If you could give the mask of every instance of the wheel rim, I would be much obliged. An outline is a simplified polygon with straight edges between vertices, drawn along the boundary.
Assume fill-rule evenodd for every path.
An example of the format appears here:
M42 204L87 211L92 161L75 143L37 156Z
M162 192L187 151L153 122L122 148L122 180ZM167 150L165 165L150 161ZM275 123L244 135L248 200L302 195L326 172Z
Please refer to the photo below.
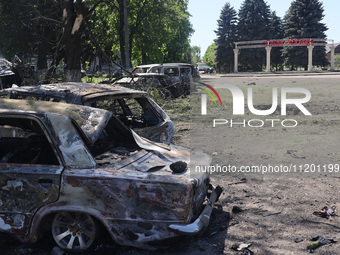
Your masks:
M96 227L92 217L87 214L80 213L66 212L61 212L56 214L53 220L52 225L52 234L54 239L58 246L64 249L73 251L80 252L84 251L90 247L95 239L96 235Z

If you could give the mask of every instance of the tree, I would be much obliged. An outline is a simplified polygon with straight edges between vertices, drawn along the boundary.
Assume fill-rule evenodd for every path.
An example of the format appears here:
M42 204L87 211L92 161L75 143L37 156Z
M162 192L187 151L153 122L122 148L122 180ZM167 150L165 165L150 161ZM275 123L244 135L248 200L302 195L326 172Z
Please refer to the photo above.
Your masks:
M191 60L189 40L189 37L193 30L189 21L189 14L187 11L187 0L145 0L141 1L133 0L128 1L129 43L129 47L131 59L139 64L189 61ZM90 21L91 25L91 30L95 37L101 40L99 43L107 55L120 56L124 63L125 55L123 27L123 17L120 15L121 11L121 0L109 1L104 5L96 7L96 11Z
M284 38L284 34L283 25L281 18L277 16L275 11L271 12L270 27L271 39L282 39ZM271 51L271 65L275 65L276 70L278 70L278 66L281 65L281 68L284 62L282 55L282 48L280 47L273 47Z
M38 65L40 69L46 69L46 55L53 55L53 62L46 75L45 82L49 82L56 67L64 58L66 81L81 81L81 61L93 60L95 56L108 62L109 58L120 58L125 64L125 47L123 10L122 6L123 0L22 0L12 1L0 0L0 43L1 51L9 58L15 54L24 55L38 54ZM189 21L189 14L187 10L188 0L127 0L129 28L129 50L134 62L141 63L163 62L168 61L174 62L191 61L189 38L193 30ZM86 48L86 53L81 49Z
M81 81L81 63L82 47L82 43L81 39L85 30L88 21L91 15L95 9L104 0L98 0L94 2L91 9L88 4L82 0L63 0L63 12L62 21L63 25L59 40L57 44L57 47L52 64L47 73L46 77L44 81L45 83L49 82L52 74L56 67L63 58L65 61L65 81Z
M233 67L234 55L233 50L237 35L237 24L236 26L237 18L237 14L234 8L233 9L228 2L222 9L218 23L218 27L216 31L217 39L215 40L216 48L216 67L218 72L231 72Z
M285 20L285 38L293 38L298 39L309 38L326 39L326 34L327 28L325 24L321 22L324 16L323 11L324 11L322 3L318 0L296 0L291 3L290 7L284 18ZM304 66L307 71L308 63L308 50L304 47L285 47L283 50L283 55L285 59L285 64L293 66ZM325 46L315 46L313 50L313 64L324 66L328 64L326 57Z
M47 56L53 54L53 47L56 42L56 36L61 27L61 23L60 18L62 11L57 0L24 0L12 1L4 3L4 0L0 1L0 20L2 25L0 28L0 46L6 57L10 58L17 54L21 58L30 57L37 54L38 60L37 64L38 70L47 70Z
M201 62L201 50L199 46L192 46L190 50L191 56L191 64L195 66L199 62Z
M204 55L203 60L207 65L216 69L216 51L217 45L214 43L207 48L207 49Z
M340 55L335 55L334 62L335 67L338 69L340 68Z
M61 28L62 21L59 21L62 12L58 1L54 0L37 0L35 5L30 5L29 11L35 14L35 18L31 19L34 21L33 27L34 35L34 47L33 51L38 53L37 68L40 73L45 73L48 67L47 62L48 55L53 55L53 48L57 41L57 36Z
M262 0L245 0L242 4L239 12L238 33L238 37L239 41L265 40L270 38L270 10L268 5ZM256 49L245 49L241 50L240 55L240 62L243 69L245 70L262 71L262 66L265 62L265 56L263 48L258 48Z
M187 11L188 0L151 0L147 1L143 1L143 6L138 1L135 1L130 10L130 16L133 17L129 20L130 24L130 49L134 50L133 55L137 62L144 64L159 62L178 62L183 61L188 51L190 51L189 38L193 31L192 27L189 21L189 14Z
M0 0L0 24L1 22L0 31L0 48L3 55L7 58L14 57L15 53L21 57L26 53L32 51L33 45L33 41L31 35L32 32L31 27L28 23L29 18L30 20L30 15L27 11L27 7L26 4L30 3L34 3L30 0L25 3L25 0L12 1Z

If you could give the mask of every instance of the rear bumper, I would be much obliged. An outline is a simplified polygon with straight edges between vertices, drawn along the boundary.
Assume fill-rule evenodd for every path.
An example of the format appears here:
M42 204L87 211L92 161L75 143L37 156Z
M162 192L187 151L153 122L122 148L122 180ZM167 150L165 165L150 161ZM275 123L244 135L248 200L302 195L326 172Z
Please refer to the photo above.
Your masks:
M209 224L212 211L214 204L218 199L222 191L222 187L218 186L214 189L213 189L207 204L206 205L202 212L195 221L189 224L173 224L169 225L169 229L179 234L186 235L199 235L204 233L207 228Z

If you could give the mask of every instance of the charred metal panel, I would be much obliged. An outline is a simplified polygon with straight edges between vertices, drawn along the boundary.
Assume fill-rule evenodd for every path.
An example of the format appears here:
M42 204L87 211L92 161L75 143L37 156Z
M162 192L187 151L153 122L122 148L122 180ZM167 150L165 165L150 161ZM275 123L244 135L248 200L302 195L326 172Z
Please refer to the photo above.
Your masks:
M70 167L79 168L92 168L96 166L96 163L93 158L91 154L87 149L83 141L68 117L61 115L54 115L50 114L48 121L45 122L50 122L51 132L53 132L56 144L62 154L62 157L66 166ZM90 137L90 141L97 138ZM100 134L99 130L95 130L98 132L96 136ZM106 119L103 120L107 121Z
M61 197L60 201L67 197L72 197L72 204L75 205L89 206L95 208L100 211L108 218L114 218L118 220L125 220L136 219L184 222L186 221L190 211L192 193L190 193L191 185L179 184L149 182L146 180L136 180L132 179L115 178L115 174L111 174L110 178L107 174L105 179L101 180L89 178L85 178L79 175L68 176L63 179L64 183L61 193Z
M107 111L99 109L90 109L86 107L74 105L59 103L43 102L20 100L0 99L0 108L15 110L27 111L38 112L42 113L49 112L66 115L73 119L79 126L86 135L90 142L95 142L109 118L112 114Z
M83 104L82 100L86 98L84 101L95 98L95 97L104 95L111 96L122 96L126 95L130 96L133 95L137 97L143 95L147 95L146 92L130 89L123 87L119 86L92 84L77 82L69 82L65 83L61 83L33 86L15 87L4 90L8 94L12 94L14 98L19 95L23 96L27 96L31 95L44 101L49 101L54 99L60 101L64 101L70 103L79 105Z
M60 175L63 168L59 166L50 166L7 164L0 163L0 231L16 234L28 234L28 230L29 224L33 215L41 206L57 201L59 194L59 189Z
M133 174L133 172L123 170L117 171L103 171L66 171L64 175L60 201L64 200L71 205L86 208L93 208L99 211L108 223L107 227L114 239L119 241L120 244L139 246L146 245L146 242L155 240L164 239L174 236L172 232L168 230L167 225L174 223L187 223L191 218L193 186L190 182L178 182L175 177L169 175L150 178L151 174Z
M146 247L150 247L150 243L157 241L175 237L178 235L168 229L170 222L159 221L155 222L151 221L136 220L123 222L118 221L109 219L108 223L111 227L109 231L112 235L112 238L117 242L125 245L139 247L141 248Z
M0 121L0 221L0 231L23 235L28 234L28 228L32 218L39 208L47 204L57 201L59 194L60 177L63 167L58 165L59 163L50 143L38 121L30 115L22 116L15 115L13 116L1 116Z

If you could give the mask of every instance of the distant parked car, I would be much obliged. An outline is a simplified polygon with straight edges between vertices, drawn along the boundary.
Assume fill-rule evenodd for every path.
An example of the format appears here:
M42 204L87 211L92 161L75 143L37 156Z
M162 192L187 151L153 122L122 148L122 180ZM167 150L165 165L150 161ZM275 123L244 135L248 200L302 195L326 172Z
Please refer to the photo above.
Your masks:
M199 74L194 66L190 64L184 63L166 63L162 64L154 64L137 66L133 71L134 74L147 73L165 73L163 74L171 73L175 72L177 76L178 75L188 75L189 78L193 80L190 81L198 81L200 78ZM176 71L173 70L176 69Z
M205 171L199 171L190 165L207 166L211 163L211 157L199 150L191 150L173 145L160 144L143 139L125 126L110 111L79 105L29 100L0 99L0 232L34 244L46 234L50 234L58 246L67 251L66 253L82 252L90 248L101 235L107 233L117 244L141 247L155 246L159 241L183 235L198 235L205 231L209 223L213 207L221 192L221 188L213 189L209 183L209 174ZM212 193L203 210L201 208L210 188Z
M211 67L210 67L203 62L199 62L198 64L197 62L197 68L199 72L206 73L213 73L214 71L215 70Z
M170 143L174 134L174 127L170 118L157 103L152 100L146 92L126 88L119 86L79 83L70 82L68 83L63 83L35 86L14 87L2 90L0 90L0 96L15 99L33 99L46 101L65 102L80 105L85 105L108 110L112 112L129 128L131 128L139 134L144 137L157 142Z
M130 85L142 88L146 85L151 84L155 87L160 89L162 93L166 96L169 94L176 98L181 96L186 95L195 90L195 82L200 79L199 73L195 67L189 64L183 63L166 63L162 64L158 64L144 65L138 66L133 70L134 78L126 77L116 82L119 84L124 84L125 87Z

